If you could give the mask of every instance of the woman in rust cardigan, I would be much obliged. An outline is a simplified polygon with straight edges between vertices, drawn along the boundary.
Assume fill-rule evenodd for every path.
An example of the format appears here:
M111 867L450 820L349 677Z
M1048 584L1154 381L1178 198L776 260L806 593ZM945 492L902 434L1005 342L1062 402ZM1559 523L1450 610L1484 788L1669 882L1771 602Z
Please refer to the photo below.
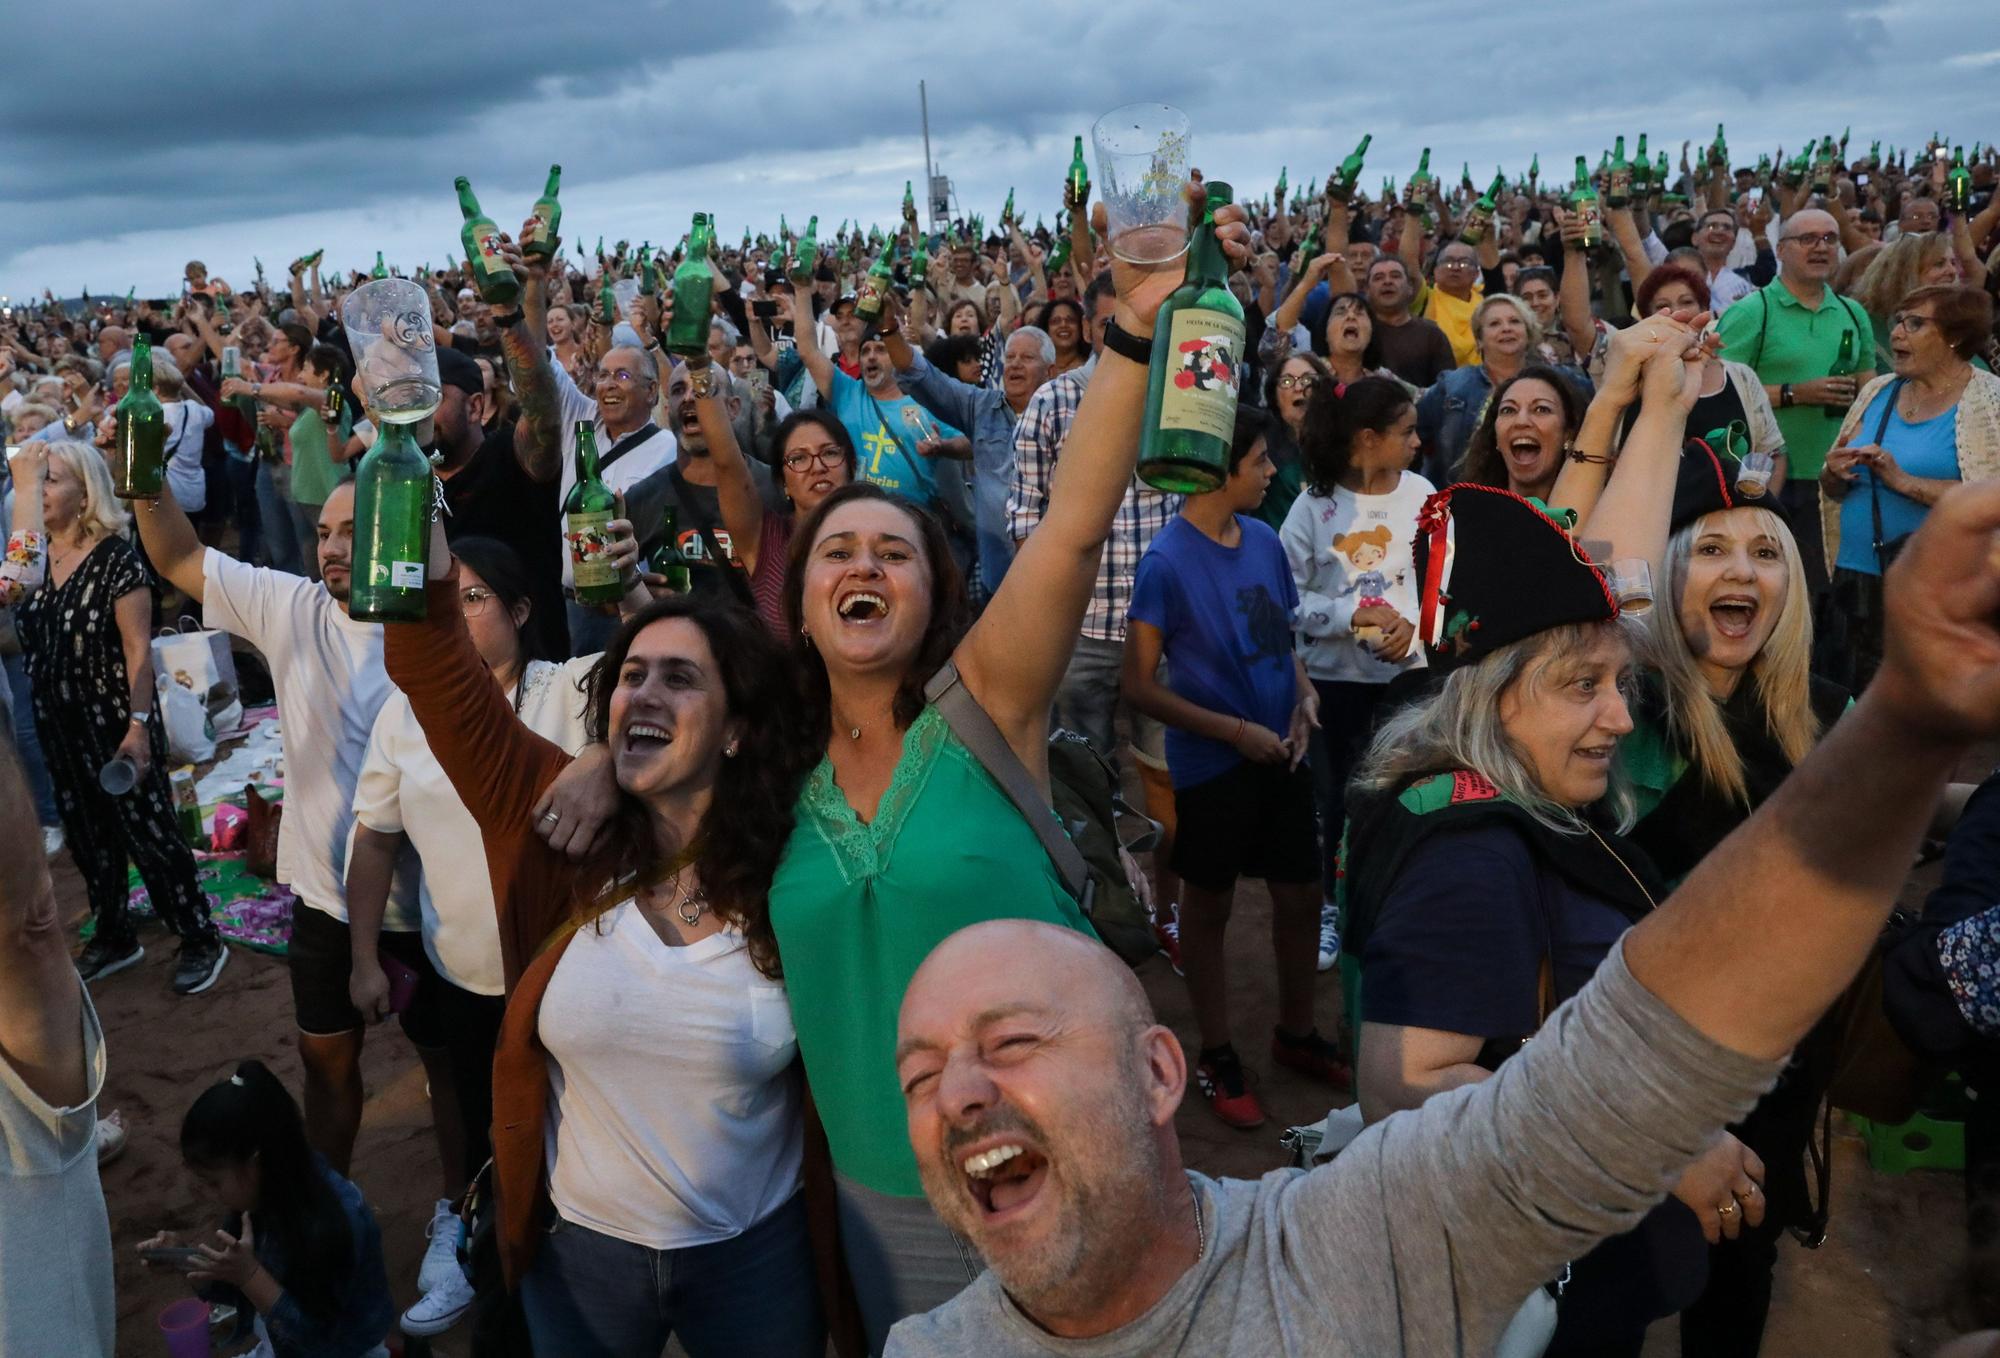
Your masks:
M691 1354L821 1354L826 1333L801 1186L805 1115L789 1006L779 974L764 896L790 827L806 742L793 738L780 653L750 614L683 596L660 601L628 620L589 678L589 726L613 766L620 804L605 845L580 865L547 848L531 829L535 806L570 756L520 723L472 644L460 612L455 568L440 532L432 534L429 620L386 627L386 667L407 696L440 764L480 828L497 904L508 1003L495 1061L493 1144L501 1261L509 1286L518 1284L531 1336L541 1353L655 1357L673 1333ZM426 865L427 870L476 870L473 864Z

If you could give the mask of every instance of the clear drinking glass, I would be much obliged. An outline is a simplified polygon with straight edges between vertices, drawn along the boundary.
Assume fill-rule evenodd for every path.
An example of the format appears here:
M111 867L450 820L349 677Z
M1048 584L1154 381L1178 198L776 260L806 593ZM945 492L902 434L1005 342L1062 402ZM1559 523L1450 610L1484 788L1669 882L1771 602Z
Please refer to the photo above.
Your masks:
M1624 558L1613 561L1610 573L1610 582L1621 611L1635 616L1645 614L1653 606L1654 596L1649 562L1641 558Z
M1110 251L1121 260L1142 265L1163 264L1181 256L1187 248L1187 206L1183 194L1190 162L1191 130L1186 113L1162 103L1132 103L1107 112L1092 126L1092 137L1107 220Z
M1735 484L1736 494L1745 499L1755 499L1766 495L1769 482L1775 470L1775 459L1770 453L1752 452L1742 457Z
M342 304L342 318L356 362L355 390L373 418L381 423L417 424L437 409L441 396L432 317L424 289L410 280L390 278L371 281L353 290Z

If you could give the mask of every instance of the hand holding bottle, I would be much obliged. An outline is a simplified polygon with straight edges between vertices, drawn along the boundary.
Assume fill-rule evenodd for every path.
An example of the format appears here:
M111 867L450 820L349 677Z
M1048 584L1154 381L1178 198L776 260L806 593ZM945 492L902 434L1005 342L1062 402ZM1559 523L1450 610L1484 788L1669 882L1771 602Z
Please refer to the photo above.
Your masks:
M1161 304L1186 278L1186 253L1159 264L1135 264L1110 254L1111 269L1118 300L1118 324L1127 331L1140 336L1150 336ZM1241 206L1231 203L1217 210L1214 230L1230 270L1242 267L1250 257L1250 239L1246 214ZM1191 222L1198 222L1206 208L1206 195L1197 169L1182 192L1188 203ZM1093 223L1101 226L1105 207L1101 202L1093 209Z

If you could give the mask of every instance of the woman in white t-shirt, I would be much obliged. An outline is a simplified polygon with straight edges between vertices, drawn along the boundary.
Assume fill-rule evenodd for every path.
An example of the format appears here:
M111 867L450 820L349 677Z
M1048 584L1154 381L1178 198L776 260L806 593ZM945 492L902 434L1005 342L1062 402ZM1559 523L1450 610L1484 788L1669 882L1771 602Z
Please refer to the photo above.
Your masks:
M1323 828L1324 872L1320 968L1330 968L1339 947L1331 910L1348 775L1368 740L1391 682L1424 669L1423 653L1414 636L1420 582L1413 578L1412 549L1419 509L1435 488L1409 468L1419 448L1415 407L1409 389L1391 377L1365 377L1338 387L1325 383L1313 389L1301 432L1306 485L1286 517L1280 533L1300 595L1299 631L1303 639L1302 659L1319 695L1320 725L1311 754Z
M372 1022L388 1016L393 985L378 954L380 927L395 863L407 842L423 863L420 897L424 961L411 1006L425 1011L409 1030L442 1036L441 1049L423 1048L443 1176L418 1283L421 1299L402 1317L405 1334L439 1334L463 1316L474 1296L456 1260L455 1200L491 1152L492 1062L505 1003L496 907L478 825L439 764L407 698L398 690L387 699L376 717L354 795L355 820L348 878L348 901L355 958L349 986L354 1007ZM451 545L460 563L459 595L468 631L494 679L526 727L573 755L588 743L583 681L599 657L592 655L558 663L531 655L529 573L512 547L495 539L468 535Z
M201 400L184 399L184 377L177 365L162 352L153 357L156 393L162 403L165 432L166 481L183 510L192 516L203 512L206 502L206 480L203 467L203 454L207 431L213 420L213 411Z

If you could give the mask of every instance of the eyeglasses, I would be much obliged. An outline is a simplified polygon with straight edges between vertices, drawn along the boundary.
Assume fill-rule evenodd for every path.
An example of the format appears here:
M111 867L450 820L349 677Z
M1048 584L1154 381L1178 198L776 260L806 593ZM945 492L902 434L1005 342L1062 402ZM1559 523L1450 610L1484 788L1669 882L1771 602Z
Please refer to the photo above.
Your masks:
M1905 313L1896 313L1889 319L1889 330L1906 329L1911 335L1920 334L1934 323L1935 319L1921 314Z
M1476 259L1454 257L1440 260L1437 267L1441 269L1447 268L1456 269L1470 269L1476 267Z
M803 471L810 465L816 465L822 468L830 468L845 459L842 450L834 445L816 450L798 450L785 455L783 461L785 468L794 471Z
M1839 242L1838 232L1826 232L1824 233L1788 235L1780 237L1780 241L1797 243L1807 248L1815 246L1833 246Z
M1287 374L1278 378L1277 385L1280 390L1291 390L1295 389L1308 391L1316 385L1319 379L1313 372L1303 374Z
M627 384L633 384L646 380L644 373L622 368L599 372L599 380L614 380Z
M463 615L469 618L478 616L484 613L491 602L498 597L492 590L475 587L461 591L461 603Z

